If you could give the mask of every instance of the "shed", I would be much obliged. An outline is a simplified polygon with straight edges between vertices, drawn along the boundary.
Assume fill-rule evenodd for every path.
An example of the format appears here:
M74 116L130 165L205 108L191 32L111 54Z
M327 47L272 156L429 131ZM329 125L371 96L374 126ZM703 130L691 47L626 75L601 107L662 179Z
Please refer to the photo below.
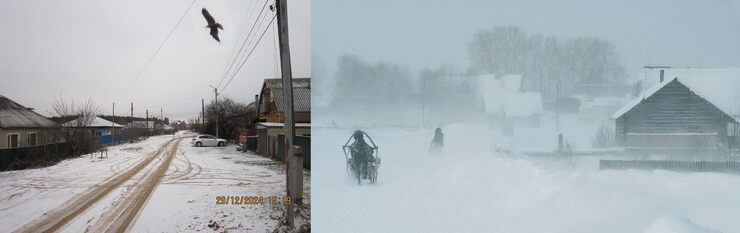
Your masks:
M732 106L731 102L725 99L733 97L717 95L710 86L719 86L727 84L705 80L701 83L692 83L690 86L676 78L658 83L647 89L612 115L616 125L615 130L617 144L633 150L716 150L727 146L728 126L738 123L737 119L729 113Z

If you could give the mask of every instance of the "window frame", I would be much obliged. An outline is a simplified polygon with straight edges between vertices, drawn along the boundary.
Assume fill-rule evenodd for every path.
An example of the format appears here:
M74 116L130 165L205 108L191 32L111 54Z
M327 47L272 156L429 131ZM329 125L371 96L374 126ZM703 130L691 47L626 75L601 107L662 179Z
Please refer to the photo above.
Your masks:
M19 148L20 146L20 133L6 133L6 136L7 148ZM11 146L11 136L13 136L14 134L17 138L16 139L16 143L15 147Z
M34 131L35 132L28 132L27 135L27 144L29 147L33 146L37 146L38 144L38 133ZM33 138L35 139L33 144L31 144L31 140L30 139L31 135L32 135L36 136Z

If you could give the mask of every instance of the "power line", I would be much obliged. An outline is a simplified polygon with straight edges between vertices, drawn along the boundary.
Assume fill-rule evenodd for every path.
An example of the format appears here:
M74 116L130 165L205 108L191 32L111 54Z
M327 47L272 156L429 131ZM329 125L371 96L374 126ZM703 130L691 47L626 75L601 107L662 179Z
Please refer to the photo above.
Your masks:
M246 38L240 47L239 51L237 52L237 56L235 56L230 65L228 69L220 81L216 86L216 87L220 87L223 82L228 76L229 72L232 70L233 66L240 56L238 55L241 54L244 47L249 39L252 32L257 24L258 21L260 21L260 17L264 11L266 7L269 0L266 0L262 7L260 12L254 22L250 30L247 34L245 38Z
M250 7L249 6L249 11L244 17L241 21L243 21L242 22L239 27L240 28L245 27L248 21L248 20L254 11L254 9L258 7L257 6L258 1L253 1L254 4ZM225 76L228 72L227 68L228 69L230 69L229 62L227 61L234 59L238 55L237 51L236 46L235 46L231 53L230 57L228 58L226 63L225 64L224 68ZM239 41L245 40L248 38L248 34L245 34L244 37L240 38L235 45L239 44ZM247 32L246 28L243 32ZM256 17L258 19L259 17L260 16ZM219 85L221 84L220 82Z
M161 104L147 105L148 106L139 107L134 108L136 109L140 109L152 107L164 106L177 103L183 102L190 99L197 97L200 97L210 93L210 91L208 91L195 95L180 99L165 103Z
M275 21L276 15L273 15L273 16L270 22L260 36L258 40L252 48L248 55L246 57L242 62L238 68L234 73L227 83L221 88L223 93L223 91L230 83L242 68L246 62L247 61L248 61L254 51L265 34L270 25Z
M127 93L138 80L154 59L161 49L166 43L170 37L189 11L195 2L195 0L192 0L189 6L188 7L182 14L175 25L174 26L169 32L165 38L149 59L144 66L138 73L134 80L133 81L118 98L117 100L127 94Z

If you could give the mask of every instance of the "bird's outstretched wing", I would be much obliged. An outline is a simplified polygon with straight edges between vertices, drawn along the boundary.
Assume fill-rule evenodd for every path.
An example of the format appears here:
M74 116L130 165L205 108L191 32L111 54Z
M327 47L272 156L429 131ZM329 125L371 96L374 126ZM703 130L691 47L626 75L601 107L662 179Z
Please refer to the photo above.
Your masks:
M202 8L202 13L208 24L211 25L215 24L215 20L214 19L205 8Z
M218 28L216 27L211 27L210 30L210 34L216 41L220 42L220 40L218 36Z

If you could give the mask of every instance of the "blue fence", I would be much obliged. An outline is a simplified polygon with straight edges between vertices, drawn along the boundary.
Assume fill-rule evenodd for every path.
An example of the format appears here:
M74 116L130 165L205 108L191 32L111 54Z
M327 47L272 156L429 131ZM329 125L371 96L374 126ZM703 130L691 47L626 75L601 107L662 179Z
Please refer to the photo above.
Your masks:
M101 145L103 145L128 140L128 138L116 135L115 139L112 135L103 135L99 137L98 143Z

